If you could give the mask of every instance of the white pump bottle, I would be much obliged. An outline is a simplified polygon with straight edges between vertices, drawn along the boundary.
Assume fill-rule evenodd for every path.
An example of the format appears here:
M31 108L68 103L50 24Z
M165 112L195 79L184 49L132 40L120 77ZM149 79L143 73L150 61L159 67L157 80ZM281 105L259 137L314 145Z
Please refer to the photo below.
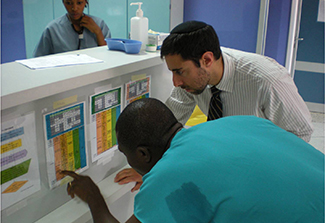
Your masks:
M148 42L148 18L144 17L143 16L143 12L141 8L142 2L137 2L129 4L132 6L133 5L137 5L139 6L137 11L136 12L136 16L131 18L130 37L130 39L137 40L141 41L142 43L141 50L145 49L146 45Z

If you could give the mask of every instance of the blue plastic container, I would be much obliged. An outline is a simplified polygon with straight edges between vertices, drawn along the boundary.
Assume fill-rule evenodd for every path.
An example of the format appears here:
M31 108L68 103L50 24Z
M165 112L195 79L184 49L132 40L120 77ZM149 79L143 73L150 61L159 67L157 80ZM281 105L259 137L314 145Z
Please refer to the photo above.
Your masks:
M135 54L139 53L141 48L142 42L140 41L127 39L111 38L106 38L105 40L107 44L109 50L114 50L123 51L129 54Z

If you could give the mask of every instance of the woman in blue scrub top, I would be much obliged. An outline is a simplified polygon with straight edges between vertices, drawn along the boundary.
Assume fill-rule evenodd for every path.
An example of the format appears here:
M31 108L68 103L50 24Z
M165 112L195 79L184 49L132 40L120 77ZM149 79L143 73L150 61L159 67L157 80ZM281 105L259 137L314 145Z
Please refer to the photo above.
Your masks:
M110 38L111 35L108 27L102 19L94 16L86 15L83 13L84 9L88 4L88 0L62 0L67 12L66 14L54 20L48 24L43 33L40 40L35 49L33 56L35 57L64 52L88 48L93 47L106 45L105 38Z

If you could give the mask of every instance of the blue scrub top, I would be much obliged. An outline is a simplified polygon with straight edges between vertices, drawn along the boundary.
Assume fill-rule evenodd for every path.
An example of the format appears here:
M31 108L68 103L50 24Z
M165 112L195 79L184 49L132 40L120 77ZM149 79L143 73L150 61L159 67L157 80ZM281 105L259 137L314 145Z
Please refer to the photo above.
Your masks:
M45 29L37 45L33 54L34 57L42 56L70 51L81 49L89 48L98 46L96 34L90 32L87 28L84 28L83 33L82 39L79 39L79 35L73 28L71 23L65 14L49 23ZM109 29L103 20L97 17L89 15L101 29L104 36L104 38L110 38L111 34Z

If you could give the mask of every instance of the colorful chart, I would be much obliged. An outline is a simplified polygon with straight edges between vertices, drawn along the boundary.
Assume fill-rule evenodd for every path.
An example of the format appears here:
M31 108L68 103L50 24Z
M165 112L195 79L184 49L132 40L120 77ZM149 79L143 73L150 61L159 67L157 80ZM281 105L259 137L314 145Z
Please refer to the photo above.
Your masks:
M127 83L125 87L126 106L127 105L136 100L143 98L148 98L150 95L150 76L146 76L148 77L141 79Z
M81 172L88 167L87 162L86 142L85 135L84 102L51 113L44 116L45 130L47 150L47 160L48 172L50 187L52 188L59 185L60 181L63 177L60 173L61 170L69 170Z
M1 209L4 209L40 190L40 179L38 161L36 144L35 115L33 111L31 114L21 116L14 119L8 119L4 118L1 124L1 198L2 200Z
M93 162L97 160L110 154L114 149L117 144L115 129L116 122L120 113L121 109L121 87L114 89L94 95L90 97L91 103L91 132L90 130L91 138L91 142L92 160Z

